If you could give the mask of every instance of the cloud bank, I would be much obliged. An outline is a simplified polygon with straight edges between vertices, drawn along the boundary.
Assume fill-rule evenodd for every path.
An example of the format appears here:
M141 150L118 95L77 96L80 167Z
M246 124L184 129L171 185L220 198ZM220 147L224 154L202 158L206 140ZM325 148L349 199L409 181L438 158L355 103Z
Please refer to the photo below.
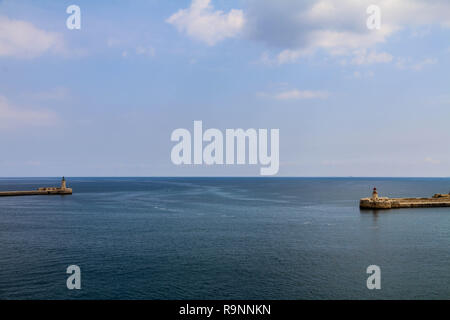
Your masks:
M61 36L57 33L44 31L25 21L9 19L8 17L0 16L0 57L33 58L41 55L46 52L61 52L63 49L63 41Z
M279 51L274 58L268 59L267 54L262 58L266 62L282 64L294 62L303 57L309 56L321 50L333 55L349 55L354 56L353 63L358 64L384 63L392 61L392 56L384 52L378 53L373 49L379 44L385 42L393 34L408 27L419 27L427 25L438 25L445 28L450 26L450 2L443 0L338 0L297 1L281 0L277 1L265 0L249 0L246 15L247 21L245 31L247 38L264 43L269 47ZM369 30L366 25L367 17L366 8L373 3L381 8L381 30Z

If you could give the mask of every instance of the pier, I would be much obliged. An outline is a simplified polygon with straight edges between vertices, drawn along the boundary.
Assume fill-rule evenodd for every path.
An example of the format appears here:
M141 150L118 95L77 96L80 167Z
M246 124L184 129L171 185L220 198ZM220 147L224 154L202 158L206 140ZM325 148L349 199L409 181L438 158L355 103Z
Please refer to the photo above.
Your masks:
M407 208L417 208L440 207L450 207L450 194L436 194L430 198L397 198L379 197L378 193L376 188L373 189L372 197L368 198L364 198L360 199L360 209L384 209Z
M72 194L72 190L71 188L67 188L65 178L63 177L61 182L61 186L59 187L42 187L35 190L25 191L6 191L0 192L0 197L13 196L20 196L43 195L70 195Z

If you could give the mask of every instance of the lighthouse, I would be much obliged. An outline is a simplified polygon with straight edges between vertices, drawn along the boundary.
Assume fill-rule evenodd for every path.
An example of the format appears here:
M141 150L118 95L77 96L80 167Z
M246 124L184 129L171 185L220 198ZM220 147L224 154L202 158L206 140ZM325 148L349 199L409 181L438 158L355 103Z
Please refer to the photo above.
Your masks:
M66 189L66 182L65 177L62 177L61 185L61 189L64 189L62 190Z
M378 193L376 187L373 189L372 196L372 200L376 201L377 199L378 201Z

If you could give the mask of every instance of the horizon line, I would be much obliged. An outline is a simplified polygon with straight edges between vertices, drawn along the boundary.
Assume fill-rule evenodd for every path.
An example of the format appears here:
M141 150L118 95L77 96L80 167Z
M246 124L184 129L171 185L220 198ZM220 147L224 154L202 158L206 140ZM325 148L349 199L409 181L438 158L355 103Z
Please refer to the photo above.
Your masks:
M64 178L259 178L266 179L289 178L371 178L418 178L450 178L450 176L262 176L258 175L252 176L81 176L83 175L69 176L65 175ZM0 179L19 178L23 179L26 178L61 178L64 176L0 176Z

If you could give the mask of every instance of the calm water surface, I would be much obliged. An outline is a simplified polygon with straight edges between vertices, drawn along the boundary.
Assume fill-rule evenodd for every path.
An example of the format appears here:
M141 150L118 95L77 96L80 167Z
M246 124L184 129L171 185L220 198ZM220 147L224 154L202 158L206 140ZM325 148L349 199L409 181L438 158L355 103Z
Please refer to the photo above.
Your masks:
M450 298L450 208L405 209L361 212L358 206L358 199L370 195L372 187L377 186L381 196L429 196L450 191L450 179L334 178L68 178L68 185L74 189L73 196L40 196L0 198L0 298L5 299L244 299L359 299ZM0 182L0 190L24 190L59 184L59 179L2 178ZM72 264L80 265L82 272L82 290L66 290L66 267ZM382 290L366 289L366 267L372 264L380 265L382 272Z

